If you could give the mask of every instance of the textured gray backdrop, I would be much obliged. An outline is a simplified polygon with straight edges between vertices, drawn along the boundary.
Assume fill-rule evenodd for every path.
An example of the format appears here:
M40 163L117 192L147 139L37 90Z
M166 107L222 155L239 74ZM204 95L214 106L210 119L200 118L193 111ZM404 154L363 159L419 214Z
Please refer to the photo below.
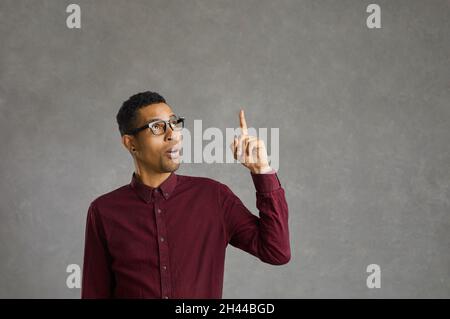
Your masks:
M0 298L78 298L81 290L66 288L67 264L82 264L86 211L92 199L129 182L134 164L122 145L114 118L124 99L139 91L154 90L164 95L172 107L188 118L188 129L195 119L203 119L203 127L237 127L239 107L244 107L250 127L280 127L280 179L285 189L290 210L292 260L285 266L270 266L231 246L227 251L224 298L321 298L336 297L381 298L450 297L450 151L449 1L306 1L297 0L181 1L76 1L81 7L82 29L67 29L65 8L71 1L0 0L0 131L2 139L0 193ZM238 164L185 164L178 173L211 177L227 184L256 215L254 188L248 171ZM372 2L381 5L382 29L366 28L366 6ZM366 266L373 263L381 266L381 289L366 288Z

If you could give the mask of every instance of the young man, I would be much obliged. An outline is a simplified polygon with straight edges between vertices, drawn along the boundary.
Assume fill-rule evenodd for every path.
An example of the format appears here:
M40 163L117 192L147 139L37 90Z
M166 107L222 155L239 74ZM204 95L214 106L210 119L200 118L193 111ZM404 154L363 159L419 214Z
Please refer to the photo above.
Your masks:
M184 126L184 119L176 116L163 97L157 93L148 91L134 95L124 102L117 115L117 120L123 144L133 157L135 168L130 183L97 198L90 205L87 216L82 287L82 298L222 298L225 253L228 243L257 257L263 262L275 265L285 265L290 259L290 248L288 224L288 207L283 189L274 170L270 168L267 159L267 152L263 141L248 135L247 125L242 109L240 113L241 134L230 146L236 159L249 169L256 191L256 203L260 217L253 215L227 186L209 178L186 176L175 174L180 164L181 131Z

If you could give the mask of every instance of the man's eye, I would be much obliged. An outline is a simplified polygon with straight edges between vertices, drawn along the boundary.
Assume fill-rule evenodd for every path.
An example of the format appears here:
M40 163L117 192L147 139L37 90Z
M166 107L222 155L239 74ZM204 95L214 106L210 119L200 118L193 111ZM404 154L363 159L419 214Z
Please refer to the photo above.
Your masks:
M164 128L164 123L162 122L157 122L159 123L154 123L152 126L153 128L159 130Z

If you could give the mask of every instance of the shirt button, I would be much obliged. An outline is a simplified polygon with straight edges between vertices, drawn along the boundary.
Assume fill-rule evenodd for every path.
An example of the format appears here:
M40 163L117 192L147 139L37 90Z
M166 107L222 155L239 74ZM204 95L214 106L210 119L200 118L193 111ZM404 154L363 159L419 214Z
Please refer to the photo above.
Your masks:
M158 208L157 211L159 214L161 213L161 209Z
M169 297L168 296L164 296L164 299L169 299Z
M163 270L166 270L167 268L168 267L164 265L163 268Z
M164 237L162 237L160 238L161 242L164 242Z
M165 196L168 196L170 194L166 193L165 192Z

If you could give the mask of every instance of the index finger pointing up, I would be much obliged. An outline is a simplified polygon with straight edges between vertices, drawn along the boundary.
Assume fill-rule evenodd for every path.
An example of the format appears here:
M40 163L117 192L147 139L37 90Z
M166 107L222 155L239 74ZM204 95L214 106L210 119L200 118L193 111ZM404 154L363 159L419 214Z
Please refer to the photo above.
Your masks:
M244 112L241 108L240 112L239 117L240 115L240 124L241 130L243 135L248 135L248 132L247 125L244 113Z

